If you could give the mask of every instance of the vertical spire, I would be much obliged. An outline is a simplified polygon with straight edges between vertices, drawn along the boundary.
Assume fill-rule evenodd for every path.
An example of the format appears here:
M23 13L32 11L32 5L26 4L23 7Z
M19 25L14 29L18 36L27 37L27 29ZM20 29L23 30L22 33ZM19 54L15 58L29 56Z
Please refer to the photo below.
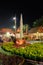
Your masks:
M23 22L22 13L20 16L20 39L24 38L23 37Z

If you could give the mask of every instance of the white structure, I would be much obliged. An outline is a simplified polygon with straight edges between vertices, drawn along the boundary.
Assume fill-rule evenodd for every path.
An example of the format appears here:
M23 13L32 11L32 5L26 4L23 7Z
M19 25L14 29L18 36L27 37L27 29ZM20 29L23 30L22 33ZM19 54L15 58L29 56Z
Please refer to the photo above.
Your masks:
M4 36L10 38L11 36L15 37L16 36L12 33L8 32L7 31L5 35L4 33Z
M16 38L20 38L20 33L16 33Z
M21 13L20 20L20 39L24 38L23 37L23 20L22 15Z

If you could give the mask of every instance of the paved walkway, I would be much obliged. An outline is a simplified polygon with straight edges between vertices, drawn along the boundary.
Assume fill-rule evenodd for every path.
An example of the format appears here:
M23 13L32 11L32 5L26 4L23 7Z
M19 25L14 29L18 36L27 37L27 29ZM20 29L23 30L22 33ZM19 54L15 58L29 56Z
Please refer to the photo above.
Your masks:
M43 41L26 41L26 42L31 44L36 43L43 43Z

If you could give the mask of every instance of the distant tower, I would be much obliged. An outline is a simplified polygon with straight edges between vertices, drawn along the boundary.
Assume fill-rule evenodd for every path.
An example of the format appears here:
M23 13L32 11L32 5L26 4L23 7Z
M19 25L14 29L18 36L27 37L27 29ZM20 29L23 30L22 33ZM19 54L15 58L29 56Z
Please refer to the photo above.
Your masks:
M23 20L22 15L21 13L20 20L20 39L24 38L23 37Z

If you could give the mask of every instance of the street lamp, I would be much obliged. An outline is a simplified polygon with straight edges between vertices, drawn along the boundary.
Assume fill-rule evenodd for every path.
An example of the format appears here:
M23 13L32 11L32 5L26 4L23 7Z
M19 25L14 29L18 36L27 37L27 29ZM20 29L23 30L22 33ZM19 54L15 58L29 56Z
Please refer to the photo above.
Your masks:
M14 17L13 18L15 25L15 38L16 36L16 16Z
M15 29L15 26L12 27Z

